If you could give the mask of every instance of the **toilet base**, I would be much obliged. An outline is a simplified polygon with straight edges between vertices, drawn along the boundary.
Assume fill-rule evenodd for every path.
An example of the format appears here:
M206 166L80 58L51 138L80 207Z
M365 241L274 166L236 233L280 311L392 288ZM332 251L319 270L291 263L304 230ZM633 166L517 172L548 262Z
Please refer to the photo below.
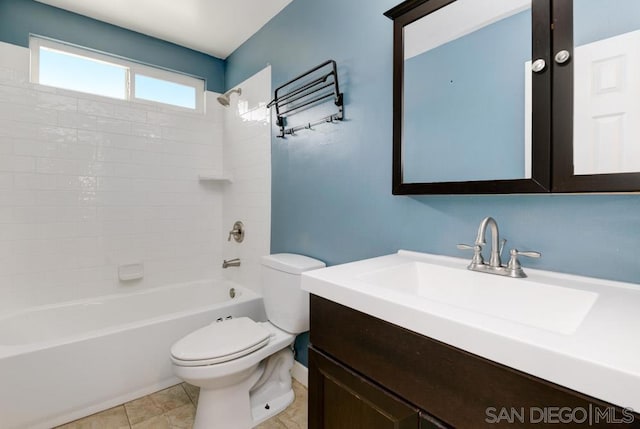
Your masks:
M287 348L274 354L260 363L251 375L239 383L223 387L211 388L201 387L193 429L250 429L282 411L294 401L295 397L291 384L291 376L290 371L293 365L293 352Z
M254 406L251 411L253 418L253 426L256 426L283 411L295 400L295 395L292 389L280 396L269 401L269 410L262 404Z
M254 426L251 416L247 411L250 407L250 398L247 392L260 376L259 371L242 382L228 387L211 389L201 386L193 429L219 429L226 428L249 429Z
M292 380L291 371L294 362L292 349L285 349L276 353L261 363L262 375L255 385L252 388L250 394L251 412L253 420L255 426L284 410L289 405L294 401L295 397L292 387Z

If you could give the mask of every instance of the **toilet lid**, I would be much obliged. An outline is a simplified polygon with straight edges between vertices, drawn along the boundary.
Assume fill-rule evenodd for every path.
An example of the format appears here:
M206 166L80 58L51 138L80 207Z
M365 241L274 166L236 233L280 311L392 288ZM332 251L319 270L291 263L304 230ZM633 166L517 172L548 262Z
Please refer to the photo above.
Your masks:
M171 354L174 359L181 361L188 365L209 365L239 358L260 348L268 343L271 333L261 325L246 317L240 317L219 322L215 322L197 330L186 336L174 344L171 349Z

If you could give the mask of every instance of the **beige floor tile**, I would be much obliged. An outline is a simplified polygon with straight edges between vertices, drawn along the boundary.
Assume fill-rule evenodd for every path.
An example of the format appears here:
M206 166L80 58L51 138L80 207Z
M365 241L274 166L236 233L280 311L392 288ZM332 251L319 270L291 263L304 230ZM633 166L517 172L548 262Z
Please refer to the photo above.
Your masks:
M292 383L292 386L296 395L296 398L304 398L306 402L306 400L308 393L308 389L303 385L294 379Z
M307 389L298 382L294 381L293 386L294 392L296 397L294 401L290 406L277 416L280 421L289 429L307 429L307 418L308 408Z
M177 385L155 393L150 396L154 403L158 405L165 412L181 407L188 404L192 405L191 401L181 385Z
M174 409L162 414L132 425L132 429L191 429L193 426L195 414L195 407L190 403L188 404Z
M129 422L132 429L191 429L193 425L197 401L199 393L199 388L183 383L135 400L125 404L59 427L59 429L129 429ZM293 386L296 397L295 402L278 415L259 425L256 429L307 429L307 389L294 380Z
M294 380L293 385L295 396L294 402L286 409L257 427L256 429L307 429L307 389L299 383Z
M200 388L189 384L187 383L182 383L182 385L188 395L192 401L194 405L198 405L197 404L199 398L199 394Z
M124 405L131 424L134 425L146 421L163 413L188 404L191 405L191 401L180 384L169 388L135 400L127 403Z
M253 429L287 429L287 426L278 419L278 417L274 417L262 423Z
M145 422L154 417L159 416L163 413L162 409L154 403L150 396L146 396L124 404L130 423L133 425L143 422Z
M192 404L188 404L170 411L164 414L165 417L169 423L170 429L191 429L194 423L196 407Z
M129 429L129 424L125 410L123 406L118 406L73 422L58 427L58 429Z
M164 415L159 415L131 426L132 429L171 429L168 421Z
M283 412L277 416L277 419L281 421L287 429L306 429L307 425L306 412L304 415L300 414L290 413L288 409Z

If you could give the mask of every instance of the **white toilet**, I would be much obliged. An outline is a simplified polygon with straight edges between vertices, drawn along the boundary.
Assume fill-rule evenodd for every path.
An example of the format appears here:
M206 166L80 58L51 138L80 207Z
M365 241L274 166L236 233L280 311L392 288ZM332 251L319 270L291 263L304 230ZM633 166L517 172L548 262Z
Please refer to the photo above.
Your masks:
M262 290L268 322L257 322L245 317L241 317L214 323L197 330L178 341L170 348L174 372L178 377L191 384L201 388L194 425L194 429L250 429L284 409L294 401L290 371L293 365L293 354L291 347L296 335L309 330L309 296L300 286L302 272L324 267L323 262L302 255L288 254L277 254L262 257Z

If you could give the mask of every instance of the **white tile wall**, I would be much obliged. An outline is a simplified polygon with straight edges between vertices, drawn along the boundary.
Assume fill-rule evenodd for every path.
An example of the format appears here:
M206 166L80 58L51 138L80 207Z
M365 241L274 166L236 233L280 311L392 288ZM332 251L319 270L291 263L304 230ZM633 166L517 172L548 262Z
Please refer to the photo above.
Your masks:
M239 244L234 241L226 242L223 251L224 258L228 259L236 257L241 258L241 267L224 269L225 276L260 292L260 256L270 254L271 190L271 136L270 113L266 107L271 97L271 68L267 67L239 85L242 89L242 95L232 94L231 103L225 113L224 164L226 172L232 177L233 182L225 187L225 202L223 212L223 222L225 238L236 220L240 220L244 223L246 230L244 242Z
M243 218L248 226L246 252L224 250L224 257L242 256L248 257L259 250L268 252L268 214L270 199L261 194L265 185L259 182L271 164L264 153L264 138L236 142L249 150L262 150L261 158L246 157L230 142L231 158L239 180L228 190L223 185L201 183L196 178L201 171L222 171L223 143L225 114L212 93L207 93L207 111L205 115L181 112L152 105L127 102L29 84L29 50L0 42L0 314L23 307L135 290L173 283L220 276L224 242L230 218ZM140 281L125 284L117 279L117 264L144 261L145 277ZM230 137L237 135L234 127L254 127L248 123L233 122ZM223 228L223 198L231 202L225 211ZM260 96L268 98L269 84ZM243 164L242 159L251 159L253 164ZM249 171L255 166L259 177ZM268 134L268 125L259 125Z

